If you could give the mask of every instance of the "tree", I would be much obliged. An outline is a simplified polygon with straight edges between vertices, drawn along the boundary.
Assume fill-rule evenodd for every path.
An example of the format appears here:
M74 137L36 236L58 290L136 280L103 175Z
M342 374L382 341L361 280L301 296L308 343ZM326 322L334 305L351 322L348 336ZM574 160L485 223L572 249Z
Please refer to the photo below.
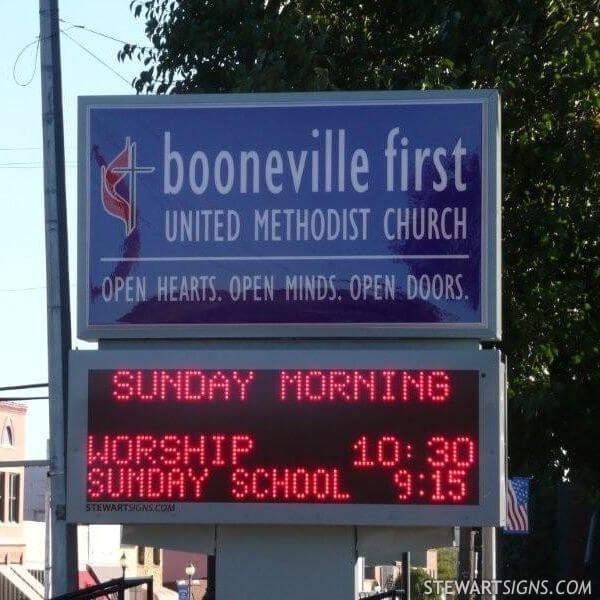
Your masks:
M440 596L433 581L426 571L425 569L417 567L411 569L410 592L411 599L416 600L439 600ZM403 580L401 576L399 576L394 585L395 589L403 589Z
M583 485L590 495L600 495L600 445L595 441L600 427L600 309L599 202L600 78L598 0L431 0L362 0L132 0L134 16L144 18L150 47L123 46L120 59L142 59L144 68L133 84L139 93L167 93L385 89L497 88L501 91L503 108L503 224L504 350L509 358L510 474L530 474L543 481L559 481L565 476Z
M437 579L444 580L449 580L456 579L457 575L458 548L454 547L437 548Z

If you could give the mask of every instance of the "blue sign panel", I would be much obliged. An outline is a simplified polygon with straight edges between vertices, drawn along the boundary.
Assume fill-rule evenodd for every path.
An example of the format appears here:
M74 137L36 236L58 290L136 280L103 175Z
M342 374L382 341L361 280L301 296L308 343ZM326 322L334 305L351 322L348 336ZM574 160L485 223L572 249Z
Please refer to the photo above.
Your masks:
M498 338L498 232L496 227L498 102L495 92L452 93L416 93L85 98L80 101L80 149L83 162L80 177L80 333L81 337L330 336L363 335Z

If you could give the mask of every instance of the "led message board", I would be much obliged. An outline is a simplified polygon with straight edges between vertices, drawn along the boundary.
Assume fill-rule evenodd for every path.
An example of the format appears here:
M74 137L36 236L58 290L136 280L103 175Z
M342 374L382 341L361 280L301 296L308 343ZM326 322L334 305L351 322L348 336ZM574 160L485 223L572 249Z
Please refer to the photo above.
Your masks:
M498 364L494 353L473 360L441 369L438 355L417 361L413 354L387 352L384 363L379 351L335 355L319 367L319 350L309 362L298 353L242 352L218 368L205 352L193 356L164 351L162 359L142 351L123 361L108 352L74 354L78 383L73 403L81 408L71 431L82 431L72 451L69 486L71 497L77 495L86 520L117 518L120 522L166 519L225 522L330 522L399 523L408 514L420 511L428 523L461 510L475 522L485 513L490 520L490 502L497 501L497 488L493 494L485 481L490 470L498 474L499 399L490 393L489 382L497 378ZM78 385L87 399L82 405Z
M451 337L489 339L500 338L499 299L499 100L495 90L452 91L93 97L79 99L79 336L87 339L147 337Z

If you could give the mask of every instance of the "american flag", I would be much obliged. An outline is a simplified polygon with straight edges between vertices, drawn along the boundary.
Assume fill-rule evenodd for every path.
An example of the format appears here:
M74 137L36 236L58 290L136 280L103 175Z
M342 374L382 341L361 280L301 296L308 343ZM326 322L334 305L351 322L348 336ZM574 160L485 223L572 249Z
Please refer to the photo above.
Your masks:
M528 502L529 498L529 477L516 477L508 480L507 501L507 522L504 529L505 533L525 534L529 532Z

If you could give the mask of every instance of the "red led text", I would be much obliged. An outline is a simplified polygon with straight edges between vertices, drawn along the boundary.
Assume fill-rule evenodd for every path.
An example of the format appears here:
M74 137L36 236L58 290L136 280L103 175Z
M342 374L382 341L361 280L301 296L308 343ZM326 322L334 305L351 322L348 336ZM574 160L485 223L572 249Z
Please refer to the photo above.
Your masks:
M136 467L142 466L180 468L192 466L223 467L240 465L254 447L254 439L246 434L221 435L217 434L204 435L170 434L159 435L141 434L120 434L116 435L88 435L87 463L89 468L97 466Z
M253 469L237 468L232 472L233 496L238 501L247 500L258 501L265 500L314 501L344 502L350 500L350 494L342 487L340 470L333 468L266 468L261 467Z
M173 400L183 402L227 401L232 400L244 401L248 399L250 386L254 379L254 371L220 371L184 370L119 370L112 375L113 397L120 402L151 402Z
M427 445L431 452L427 459L428 463L433 467L442 467L450 465L460 468L467 468L471 466L475 463L476 453L475 449L476 447L474 440L467 436L460 436L452 440L442 436L434 436L427 441Z
M169 468L160 466L135 468L129 467L91 467L88 472L87 491L89 500L150 500L167 499L178 500L203 498L205 484L209 476L209 468Z
M303 371L280 371L280 401L321 402L333 401L356 402L362 401L387 403L417 401L438 403L447 401L451 393L450 377L446 371L424 371L372 370L368 371L356 370L317 370Z
M370 439L363 434L353 445L354 455L353 466L361 468L382 467L392 468L397 466L402 459L410 459L412 456L412 449L411 445L402 443L396 436L390 435L384 435L376 439Z

